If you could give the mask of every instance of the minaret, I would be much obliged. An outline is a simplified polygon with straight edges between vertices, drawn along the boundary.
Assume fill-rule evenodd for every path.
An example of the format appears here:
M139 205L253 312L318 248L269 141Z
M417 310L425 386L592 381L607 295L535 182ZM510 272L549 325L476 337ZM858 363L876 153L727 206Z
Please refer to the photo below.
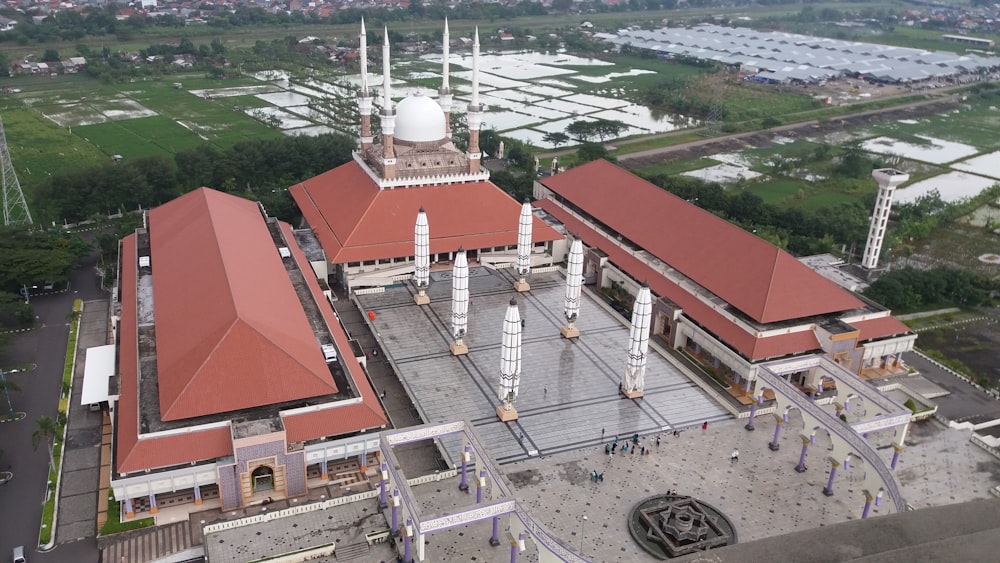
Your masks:
M908 174L890 168L873 170L872 177L879 185L879 191L874 211L871 220L870 228L862 262L864 268L871 270L876 268L883 243L891 208L894 189L901 184L909 179Z
M395 112L392 105L390 69L390 48L386 26L382 51L383 77L383 94L381 118L383 153L383 179L394 179L396 175L396 160L393 145L393 141L395 122Z
M452 282L452 335L454 339L450 346L451 353L456 356L468 353L468 346L463 342L467 332L468 324L469 291L468 262L466 251L460 247L454 259Z
M532 212L531 203L526 199L522 205L519 221L517 253L517 269L519 280L514 283L514 289L519 292L530 291L530 286L526 280L526 277L530 270L530 264L532 245L532 221L533 217Z
M644 379L646 367L652 306L650 289L644 281L639 291L634 304L631 324L627 363L620 387L621 393L631 399L644 396Z
M583 277L583 246L580 239L574 239L571 246L568 257L565 303L565 312L566 324L560 331L564 338L575 338L579 336L579 330L574 326L580 312L580 302Z
M371 127L371 115L373 104L368 82L368 66L366 30L363 17L361 21L360 44L360 62L361 82L358 94L358 99L359 111L361 118L361 136L360 140L362 151L366 151L372 146L373 138Z
M439 91L439 103L445 115L445 124L447 136L450 138L452 133L450 121L450 114L452 107L453 96L450 88L449 79L449 61L450 39L448 21L446 17L445 21L443 37L443 50L442 73L443 78L441 87Z
M430 254L429 253L429 227L427 217L424 208L420 207L418 214L415 229L415 261L414 280L418 290L418 294L414 296L414 300L417 305L424 305L430 302L429 296L426 293L429 281Z
M479 134L482 122L482 107L479 101L479 63L480 43L477 25L475 32L473 46L473 66L471 99L467 111L467 120L469 128L469 145L467 155L470 167L469 172L475 174L480 172L481 150L479 144Z
M501 421L505 422L517 419L518 413L514 407L514 403L517 397L521 370L521 321L517 305L516 298L512 298L504 319L501 349L500 382L498 396L501 402L496 411L497 415Z

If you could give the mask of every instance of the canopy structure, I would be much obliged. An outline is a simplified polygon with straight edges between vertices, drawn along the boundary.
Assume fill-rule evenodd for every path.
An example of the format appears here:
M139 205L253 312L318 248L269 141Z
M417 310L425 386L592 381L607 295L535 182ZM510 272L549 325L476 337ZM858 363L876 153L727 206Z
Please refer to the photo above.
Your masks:
M81 396L81 405L88 405L109 400L108 381L115 373L116 356L115 351L116 347L114 344L88 348L86 354L83 386Z

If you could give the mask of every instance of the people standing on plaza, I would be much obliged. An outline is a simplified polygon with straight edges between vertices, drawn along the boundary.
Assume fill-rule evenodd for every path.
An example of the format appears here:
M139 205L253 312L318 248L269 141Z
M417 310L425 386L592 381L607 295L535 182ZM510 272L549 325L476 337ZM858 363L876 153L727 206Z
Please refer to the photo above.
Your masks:
M731 464L735 464L738 460L739 456L739 450L736 448L734 448L731 454Z
M658 434L656 437L656 446L659 447L660 443L660 437Z
M518 437L519 443L523 443L524 436L523 432L521 432Z
M706 420L702 425L702 431L707 430L708 426L708 422Z
M601 433L602 440L604 439L605 435L605 430L603 427Z
M617 444L619 441L619 437L617 434L614 439L614 443Z
M638 444L639 440L639 437L638 433L634 433L632 439L633 444Z
M674 430L673 435L676 438L678 438L680 434L681 433L677 430Z
M618 446L617 441L611 445L611 450L612 454L614 454Z
M646 455L646 450L645 446L642 446L641 451L641 455Z

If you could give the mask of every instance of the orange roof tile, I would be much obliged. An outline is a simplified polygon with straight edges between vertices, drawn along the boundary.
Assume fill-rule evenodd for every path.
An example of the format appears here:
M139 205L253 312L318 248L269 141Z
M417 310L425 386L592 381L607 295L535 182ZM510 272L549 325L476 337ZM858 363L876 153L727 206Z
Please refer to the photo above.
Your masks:
M228 427L217 428L151 439L138 439L139 422L137 378L138 370L136 299L136 268L124 267L121 276L120 298L122 305L119 333L119 355L120 397L115 410L117 420L115 426L115 472L122 473L186 463L195 460L211 459L232 454L230 431ZM136 235L131 235L122 240L122 261L124 265L137 264Z
M169 421L335 393L337 388L257 204L235 196L201 188L150 211L149 219L159 395L162 420Z
M730 223L604 160L600 159L543 180L544 185L595 219L619 233L758 322L768 323L848 310L863 306L860 300L799 262L786 252Z
M858 339L859 343L879 338L898 336L912 333L908 326L891 316L885 316L867 320L851 322L849 324L860 331Z
M334 436L387 426L387 420L382 411L380 403L361 366L353 355L347 335L325 298L314 276L305 276L310 290L320 304L319 308L330 331L339 352L339 360L361 396L363 402L340 407L297 414L283 417L287 442L300 442L325 436ZM300 268L305 269L310 268L308 259L297 244L291 244L291 251ZM281 222L281 228L286 240L294 241L290 226Z
M655 294L670 300L682 308L686 315L749 360L753 361L818 350L820 346L814 332L810 330L793 332L760 338L748 332L670 280L654 269L628 253L600 233L574 217L552 200L543 200L535 203L561 222L587 245L598 248L607 254L610 261L635 279L646 281Z
M522 205L489 181L380 190L357 162L353 161L291 187L290 192L332 263L342 263L387 258L412 256L414 252L414 226L418 211L422 206L427 214L430 227L430 253L456 251L460 246L469 249L513 245L517 243L518 219ZM562 239L562 235L536 217L533 226L532 240L536 242Z

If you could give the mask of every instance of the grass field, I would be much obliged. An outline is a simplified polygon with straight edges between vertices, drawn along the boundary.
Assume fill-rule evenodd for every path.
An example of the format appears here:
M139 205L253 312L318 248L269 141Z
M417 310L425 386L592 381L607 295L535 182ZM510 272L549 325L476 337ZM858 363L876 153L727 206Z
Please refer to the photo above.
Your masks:
M1000 100L976 100L969 104L969 109L921 118L915 123L888 122L877 125L871 129L877 135L889 135L895 138L912 142L916 134L972 145L984 151L994 150L1000 147L1000 137L996 133L1000 128L1000 109L992 109Z
M104 162L106 156L99 150L76 135L44 118L35 111L16 103L10 103L0 109L12 162L21 184L26 191L30 191L30 186L51 174L71 170Z
M641 171L643 175L656 175L663 174L672 175L716 165L719 162L708 157L701 157L693 160L688 160L667 162L643 168Z
M767 203L782 206L793 199L803 188L803 182L798 180L782 177L777 178L771 178L757 182L749 183L745 186L746 190L760 197Z
M183 127L170 118L161 116L116 121L74 128L74 133L97 146L105 155L120 155L126 158L134 158L157 155L166 152L172 154L202 145L206 142L193 132Z

